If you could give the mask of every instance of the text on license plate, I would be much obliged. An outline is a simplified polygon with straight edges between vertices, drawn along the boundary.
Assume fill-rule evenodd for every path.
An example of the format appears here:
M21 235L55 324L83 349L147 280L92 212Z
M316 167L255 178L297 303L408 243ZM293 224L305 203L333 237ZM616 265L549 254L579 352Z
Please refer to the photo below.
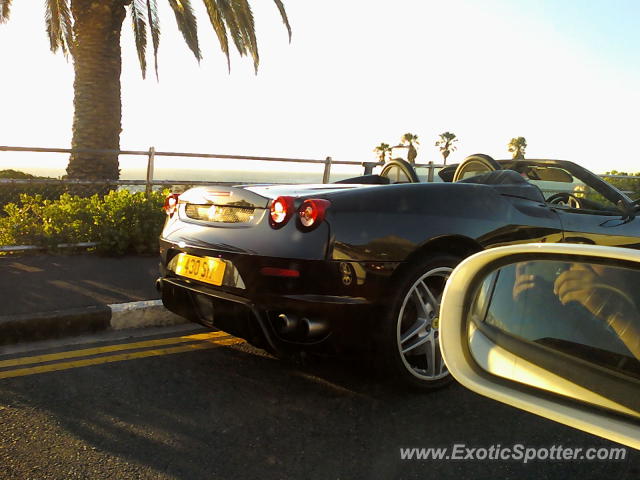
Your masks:
M226 265L224 261L218 258L206 257L200 257L189 255L181 252L178 256L174 272L178 275L208 283L219 286L221 285L225 270Z

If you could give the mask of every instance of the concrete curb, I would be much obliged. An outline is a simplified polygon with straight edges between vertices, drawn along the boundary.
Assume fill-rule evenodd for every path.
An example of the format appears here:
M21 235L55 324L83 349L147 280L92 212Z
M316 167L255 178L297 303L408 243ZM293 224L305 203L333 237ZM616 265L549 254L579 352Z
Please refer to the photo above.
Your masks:
M150 301L144 301L110 305L111 312L110 327L115 330L130 328L138 328L176 325L180 324L189 323L187 320L171 312L164 307L161 300L152 300Z
M177 325L189 322L167 310L160 300L145 301L70 309L69 310L32 314L0 316L0 345L73 336L107 330L119 330L123 329Z

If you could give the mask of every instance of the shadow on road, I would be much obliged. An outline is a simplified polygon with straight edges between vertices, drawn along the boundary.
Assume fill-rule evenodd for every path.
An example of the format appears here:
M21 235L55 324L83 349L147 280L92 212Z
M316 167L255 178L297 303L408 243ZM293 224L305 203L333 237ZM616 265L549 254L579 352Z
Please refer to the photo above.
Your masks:
M412 394L395 390L381 380L364 359L313 359L303 366L279 361L246 346L224 348L96 366L2 381L0 385L0 419L4 433L0 438L0 460L6 467L4 475L23 474L21 465L32 463L60 474L50 478L64 478L69 465L90 478L177 478L186 480L221 478L372 478L568 478L638 478L638 455L629 451L630 460L613 462L541 462L524 465L514 461L400 460L400 447L450 447L457 443L471 447L510 446L519 443L532 447L571 446L576 447L609 446L613 444L479 397L456 384L431 394Z

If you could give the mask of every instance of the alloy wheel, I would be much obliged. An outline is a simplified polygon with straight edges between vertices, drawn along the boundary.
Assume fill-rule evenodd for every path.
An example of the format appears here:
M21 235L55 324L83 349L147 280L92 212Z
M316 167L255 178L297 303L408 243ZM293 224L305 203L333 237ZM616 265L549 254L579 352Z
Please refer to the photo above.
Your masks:
M409 372L422 381L434 381L446 377L449 373L444 363L440 350L439 327L439 318L441 298L446 282L453 269L449 267L437 267L426 272L415 281L405 296L397 319L397 345L402 361Z

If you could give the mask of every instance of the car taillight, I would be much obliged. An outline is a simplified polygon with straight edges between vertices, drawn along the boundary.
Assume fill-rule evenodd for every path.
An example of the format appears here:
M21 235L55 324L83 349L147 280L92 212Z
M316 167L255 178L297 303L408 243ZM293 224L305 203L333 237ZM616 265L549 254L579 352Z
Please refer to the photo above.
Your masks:
M270 211L270 225L274 228L279 228L286 224L286 223L292 215L294 210L294 202L293 197L285 196L280 196L271 202Z
M166 197L164 202L163 209L167 215L171 217L177 208L178 204L179 194L175 193L171 193Z
M302 204L298 210L298 212L300 223L305 229L309 229L314 228L324 220L326 210L331 204L328 200L320 199L307 199Z

